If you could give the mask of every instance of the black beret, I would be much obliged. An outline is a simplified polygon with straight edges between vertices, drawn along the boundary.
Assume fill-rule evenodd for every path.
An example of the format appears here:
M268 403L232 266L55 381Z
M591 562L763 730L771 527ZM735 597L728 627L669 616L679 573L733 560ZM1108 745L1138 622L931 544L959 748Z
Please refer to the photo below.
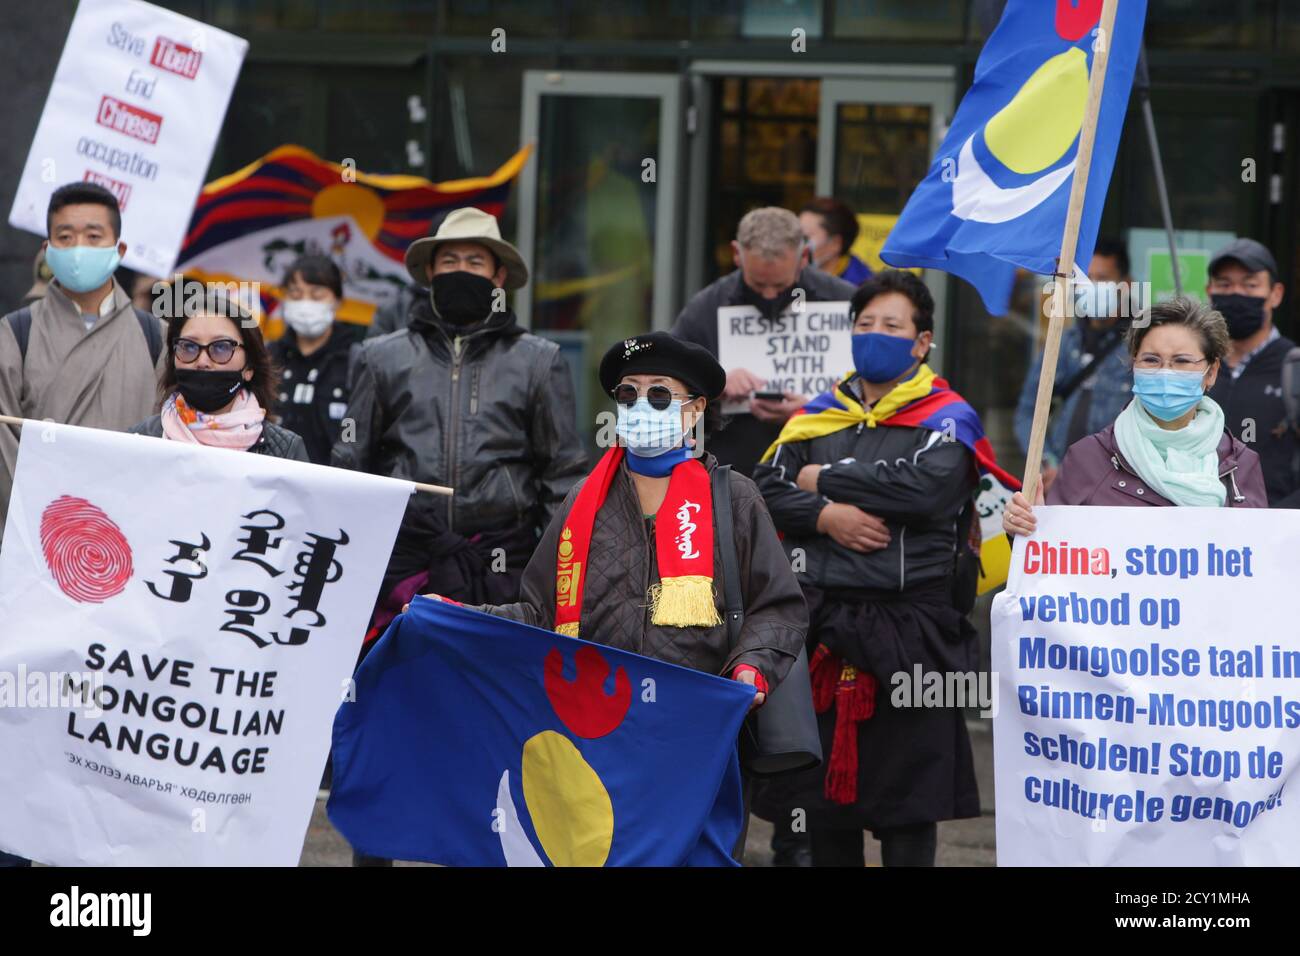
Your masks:
M624 376L638 374L662 375L680 379L693 394L705 396L709 401L716 401L721 395L726 385L726 373L711 353L702 346L676 338L668 332L656 331L617 342L603 357L599 369L600 383L607 393L613 390Z

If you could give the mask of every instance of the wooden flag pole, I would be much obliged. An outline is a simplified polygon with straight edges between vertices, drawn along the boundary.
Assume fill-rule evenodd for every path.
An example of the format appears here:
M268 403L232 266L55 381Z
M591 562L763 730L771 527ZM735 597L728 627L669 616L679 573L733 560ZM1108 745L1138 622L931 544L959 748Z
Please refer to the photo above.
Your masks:
M450 496L454 494L454 489L446 486L414 482L408 482L417 491ZM27 424L38 425L45 424L40 421L5 415L0 415L0 424L14 425L20 427Z
M1100 21L1099 43L1094 52L1094 58L1060 254L1054 279L1048 330L1045 342L1022 490L1030 503L1034 503L1048 422L1068 296L1072 295L1072 280L1081 220L1084 206L1099 113L1119 0L1104 0Z

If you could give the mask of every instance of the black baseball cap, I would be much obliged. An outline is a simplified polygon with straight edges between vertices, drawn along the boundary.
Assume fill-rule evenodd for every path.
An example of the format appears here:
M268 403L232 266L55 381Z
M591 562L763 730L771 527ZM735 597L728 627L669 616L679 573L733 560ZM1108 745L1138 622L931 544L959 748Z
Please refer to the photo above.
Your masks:
M1209 264L1208 271L1211 278L1223 262L1232 261L1239 262L1252 273L1267 270L1275 283L1279 277L1277 264L1271 252L1262 244L1255 240L1247 238L1240 238L1233 241L1215 253Z

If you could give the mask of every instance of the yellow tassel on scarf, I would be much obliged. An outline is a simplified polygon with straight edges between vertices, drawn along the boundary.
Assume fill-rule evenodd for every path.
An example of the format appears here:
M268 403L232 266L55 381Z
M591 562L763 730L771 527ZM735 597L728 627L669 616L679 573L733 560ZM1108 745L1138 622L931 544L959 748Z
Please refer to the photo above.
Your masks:
M651 623L658 626L688 627L692 626L711 627L724 623L717 611L711 577L697 575L682 576L666 578L649 589L651 609Z

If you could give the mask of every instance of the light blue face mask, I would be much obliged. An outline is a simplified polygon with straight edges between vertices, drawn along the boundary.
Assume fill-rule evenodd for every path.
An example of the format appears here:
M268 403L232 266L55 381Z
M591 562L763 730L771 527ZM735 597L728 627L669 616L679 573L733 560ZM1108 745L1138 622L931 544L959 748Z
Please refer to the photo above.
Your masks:
M646 397L640 397L632 407L618 404L616 432L619 439L631 454L643 457L657 457L682 446L685 435L682 418L682 403L678 400L671 401L668 407L662 410L653 409Z
M1163 421L1174 421L1196 406L1201 400L1204 393L1203 385L1204 371L1178 371L1170 369L1133 369L1133 391L1149 414Z
M118 267L121 260L117 245L106 247L77 246L60 248L50 244L45 251L45 261L61 286L73 292L85 293L102 287Z

